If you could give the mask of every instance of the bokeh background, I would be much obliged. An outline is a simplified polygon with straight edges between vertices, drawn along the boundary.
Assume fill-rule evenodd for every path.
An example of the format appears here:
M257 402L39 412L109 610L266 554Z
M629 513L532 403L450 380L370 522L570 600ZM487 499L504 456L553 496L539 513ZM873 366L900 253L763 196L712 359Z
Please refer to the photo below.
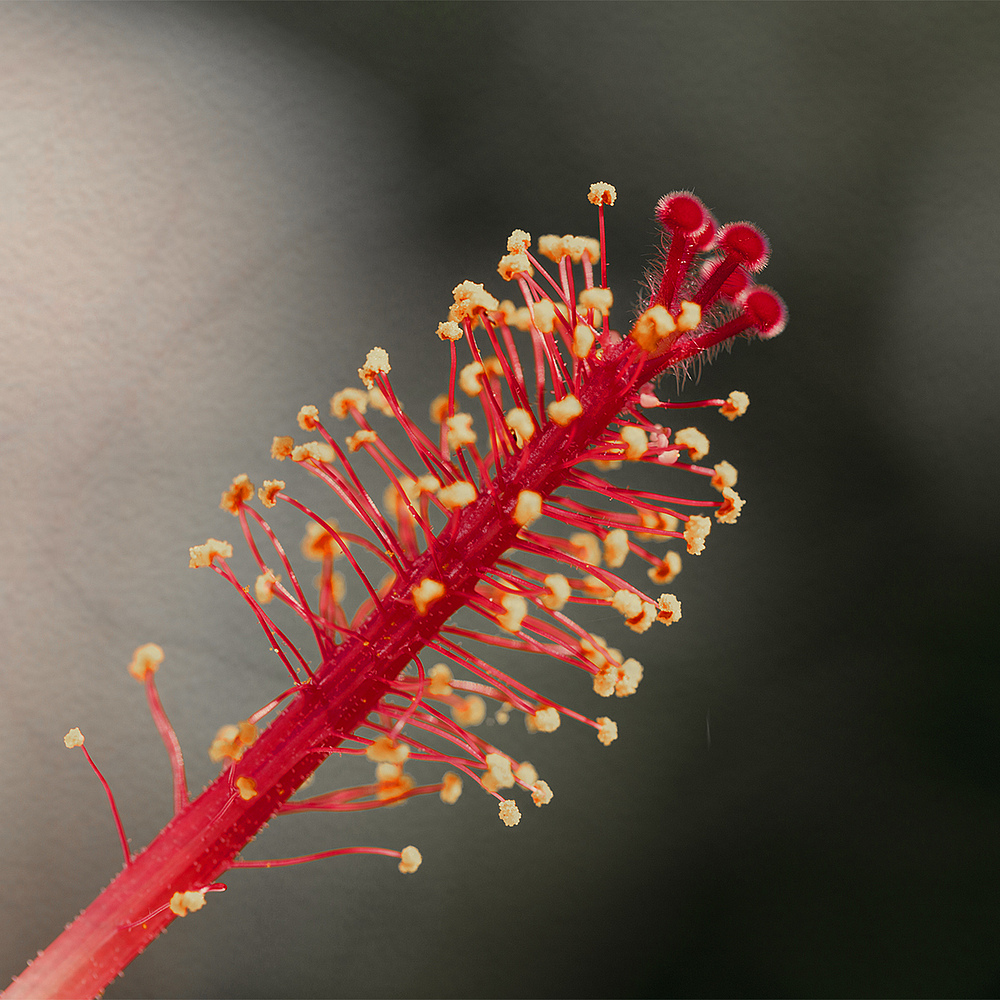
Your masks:
M716 531L675 584L685 615L680 627L625 636L616 615L592 623L647 665L639 695L608 707L569 669L500 663L587 712L611 711L623 736L608 750L568 724L547 738L510 726L496 738L535 763L557 797L509 831L471 788L452 810L425 799L379 815L290 817L268 828L247 855L282 856L356 843L420 846L426 863L413 878L372 857L234 875L198 916L175 923L108 991L108 997L593 996L995 996L1000 989L998 683L992 626L997 593L997 234L1000 229L1000 9L994 4L7 4L0 6L0 561L0 928L0 973L5 982L107 883L121 859L101 788L60 737L77 724L114 787L134 846L145 845L170 815L170 775L140 689L123 671L136 644L157 640L168 652L159 687L186 749L194 789L214 775L203 749L219 725L244 717L283 687L283 676L238 600L215 576L186 570L186 546L234 530L217 497L236 472L267 477L271 436L293 432L297 408L346 386L372 343L389 349L397 391L417 414L440 388L445 358L432 335L458 281L471 278L502 292L494 267L509 231L592 232L589 182L608 179L620 195L609 217L611 276L622 326L656 237L650 209L665 190L694 189L724 221L749 218L770 234L775 252L765 278L787 298L792 323L773 343L738 346L683 389L690 397L748 390L753 404L740 422L703 418L714 458L733 461L748 505L737 528ZM331 761L323 788L342 783Z

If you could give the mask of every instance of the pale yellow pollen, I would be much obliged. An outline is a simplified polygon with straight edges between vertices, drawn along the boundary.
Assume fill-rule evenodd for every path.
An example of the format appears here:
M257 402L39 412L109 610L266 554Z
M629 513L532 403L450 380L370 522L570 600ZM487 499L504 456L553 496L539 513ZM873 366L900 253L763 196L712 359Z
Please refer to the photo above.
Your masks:
M638 460L648 451L648 438L646 433L642 428L632 425L627 425L621 429L619 436L625 446L625 457L629 460Z
M509 715L510 711L513 706L509 703L505 702L494 712L494 717L497 723L501 725L506 725L509 720Z
M335 453L331 445L325 442L317 441L303 443L293 448L290 457L295 462L300 463L312 460L318 463L332 464L335 459Z
M273 573L270 569L266 569L262 574L258 575L255 581L254 589L256 600L261 604L268 604L273 598L275 585L279 582L280 578Z
M515 310L510 319L508 324L522 331L528 331L531 326L531 313L527 306L522 306Z
M696 555L701 554L705 547L705 540L711 529L711 519L701 515L692 515L687 521L684 531L684 537L687 544L687 550L689 554Z
M606 663L599 672L594 675L593 680L593 689L600 697L610 697L615 691L618 672L617 665Z
M676 323L664 306L660 305L654 305L643 312L637 320L629 335L641 349L650 352L654 351L661 342L676 330Z
M573 394L569 394L562 399L549 403L546 411L550 419L559 426L566 427L580 416L583 411L582 405L577 397Z
M541 333L551 333L555 327L556 307L549 299L543 299L534 303L532 307L532 311L534 324Z
M449 398L447 394L440 394L435 397L430 405L429 411L432 422L440 425L447 417L449 410Z
M594 566L599 566L602 560L600 540L593 534L588 532L578 532L570 535L568 539L572 554L579 560Z
M183 917L190 913L201 909L205 904L205 891L186 891L184 892L175 892L169 902L169 908L176 916Z
M316 429L319 424L319 416L317 407L314 405L303 405L297 416L297 422L302 429L311 431Z
M608 746L618 737L618 728L616 723L609 718L605 717L597 717L596 721L600 727L598 731L598 738L603 745Z
M253 497L255 487L246 474L242 474L235 477L232 481L229 489L221 494L220 509L227 510L235 516L239 514L241 506Z
M454 721L464 727L474 727L480 725L486 718L486 703L479 695L470 695L462 701L460 705L453 706L451 712Z
M557 709L550 706L538 710L531 716L526 716L526 720L532 720L531 730L546 733L554 732L561 725L561 718Z
M497 271L507 282L523 275L530 275L533 271L528 257L524 252L508 253L499 260Z
M678 332L688 332L695 329L701 323L701 307L696 303L685 300L681 302L680 310L675 318Z
M466 481L458 480L439 489L437 493L437 498L446 509L451 510L458 508L463 508L474 502L477 496L476 490L473 484Z
M475 361L464 366L459 373L459 385L463 392L470 397L478 396L482 391L482 383L481 378L485 373L485 369L483 363Z
M610 531L603 541L603 553L605 562L609 568L619 568L624 564L630 550L628 534L625 530L620 528Z
M445 664L439 663L433 665L428 675L428 694L433 697L444 697L452 693L451 682L453 678L452 670Z
M360 389L350 387L342 390L334 395L330 401L330 414L344 420L348 417L353 409L362 415L366 412L369 399L368 393Z
M314 562L321 562L326 558L335 558L342 554L343 550L334 537L321 525L313 521L308 521L306 528L306 532L301 543L301 553L307 559ZM335 531L339 527L335 520L330 520L330 525Z
M372 388L375 383L375 377L380 374L387 374L391 369L388 353L383 348L375 347L368 352L364 366L358 369L358 374L367 388Z
M276 505L276 496L280 491L284 490L286 485L285 481L277 480L265 480L262 487L258 489L258 498L265 507L272 508Z
M580 649L584 657L597 666L602 666L611 660L618 664L623 660L619 650L610 649L603 638L592 634L589 639L580 639Z
M249 747L255 743L258 735L256 726L248 721L244 721L234 725L230 724L220 727L208 751L211 760L218 763L227 757L234 761L238 761Z
M242 799L248 801L257 796L257 785L254 779L247 776L239 776L235 782L236 787Z
M515 229L508 238L507 243L507 250L511 253L523 253L531 246L531 237L529 233L521 229Z
M138 647L134 652L127 669L136 680L145 681L147 676L156 672L164 659L164 651L160 646L154 643L148 643Z
M615 592L612 599L612 606L623 615L629 628L639 633L645 632L656 618L656 607L649 601L645 600L634 592L622 589Z
M504 609L504 613L497 616L496 621L500 627L512 633L518 632L528 612L527 602L522 596L511 594L503 594L498 600Z
M540 237L537 242L537 248L539 253L557 263L568 254L564 244L563 238L553 234L547 234Z
M377 386L373 386L368 392L368 399L371 406L387 417L395 417L396 413L383 391ZM397 400L395 404L398 410L402 411L405 407Z
M581 310L592 310L603 315L609 312L613 304L613 292L607 288L590 288L579 292L579 306Z
M661 529L665 531L672 532L677 530L679 523L678 519L672 515L657 511L653 511L637 508L637 512L643 526L650 529ZM659 534L636 531L636 536L641 539L657 539L663 537Z
M544 584L548 592L541 595L539 599L542 606L552 611L557 611L563 608L571 596L571 587L566 577L561 574L549 574L544 579Z
M74 748L83 746L84 742L84 736L79 728L74 727L65 734L64 739L64 744L66 748Z
M355 453L363 447L367 445L373 444L378 441L378 436L376 432L370 429L359 429L355 434L348 436L345 440L351 453Z
M734 523L737 519L745 503L736 491L726 486L722 491L724 502L715 512L716 519L721 523Z
M508 411L505 418L506 423L515 433L519 448L525 442L531 439L535 432L535 426L529 412L523 408L515 407Z
M495 789L514 787L515 781L511 766L511 761L505 755L498 753L490 753L485 756L485 761L488 771L488 776Z
M456 413L453 417L446 418L447 434L447 441L450 448L455 449L462 446L468 446L474 444L477 439L477 435L472 429L473 418L471 414L465 413Z
M593 460L594 467L601 471L607 471L619 469L622 467L622 461L618 460L610 461Z
M271 449L271 458L282 461L290 455L294 447L294 442L292 437L286 436L274 436Z
M401 850L401 856L398 868L401 873L408 874L416 872L422 861L422 855L416 847L410 845Z
M446 772L442 780L442 788L440 792L440 799L446 804L454 804L461 795L463 788L463 782L459 775L453 772Z
M450 320L439 323L436 333L440 340L457 341L464 336L464 330L457 322Z
M520 822L521 814L515 802L508 799L501 802L499 808L499 816L506 826L511 827L515 826Z
M520 490L513 513L513 520L518 524L524 527L539 519L542 515L543 498L539 493L529 490Z
M718 412L731 421L744 414L749 406L749 397L745 392L739 391L734 391L729 394L727 399Z
M576 358L581 359L588 357L593 347L596 335L594 330L588 324L580 323L573 330L572 353Z
M680 620L682 616L680 601L672 594L661 594L657 601L657 611L656 620L666 625L670 625Z
M476 319L481 312L497 310L499 304L497 300L485 290L484 285L465 280L453 289L454 302L449 311L449 320L460 323L467 319L471 320Z
M641 663L632 657L624 661L617 669L617 678L614 689L617 697L626 697L635 693L643 675L643 669Z
M606 205L610 206L614 204L616 199L616 188L607 182L596 182L590 185L588 200L595 205Z
M538 781L538 775L537 771L531 763L527 761L523 761L518 767L515 772L515 776L519 782L532 787Z
M658 584L668 584L673 581L680 572L682 567L682 561L680 555L675 551L671 550L666 553L662 561L648 570L647 574L650 580Z
M407 744L392 739L388 736L380 736L367 748L365 756L373 762L400 765L409 757L410 749Z
M737 481L737 470L727 461L722 461L714 466L715 474L711 479L711 483L713 487L721 492L728 487L733 487Z
M231 544L225 541L210 538L203 544L194 546L189 548L190 559L189 568L201 568L210 566L215 558L227 559L232 557L233 551Z
M697 462L709 452L709 442L706 435L694 427L688 427L674 433L674 444L687 449L691 461Z
M424 578L418 585L411 588L411 592L417 612L422 616L426 615L431 605L445 595L445 585L439 581L428 578Z
M403 796L416 786L413 777L404 773L401 765L384 762L379 764L376 769L376 775L378 787L375 793L376 800L384 801L395 799Z
M533 785L532 796L533 803L538 807L548 804L553 799L553 792L547 783L543 780L539 780Z
M588 255L591 263L596 263L600 258L600 243L598 239L586 237L578 237L579 244L574 244L571 250L571 257L575 263L580 263L584 252Z

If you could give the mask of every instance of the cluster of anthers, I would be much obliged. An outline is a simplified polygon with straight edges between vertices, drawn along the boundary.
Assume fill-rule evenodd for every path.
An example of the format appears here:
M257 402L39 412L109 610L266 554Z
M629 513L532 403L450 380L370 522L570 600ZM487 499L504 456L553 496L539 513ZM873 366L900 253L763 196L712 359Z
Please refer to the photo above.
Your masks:
M542 236L533 252L530 234L515 229L497 270L517 287L524 305L498 300L480 284L463 281L437 334L451 352L450 385L429 407L436 432L428 433L404 410L391 385L388 352L376 346L358 371L364 388L344 388L330 400L331 416L354 425L346 438L326 426L313 404L301 407L297 425L312 438L275 437L271 457L290 461L325 483L363 528L353 531L293 498L282 479L268 480L257 490L245 474L234 478L220 505L237 518L260 574L245 587L228 564L232 545L214 538L190 549L190 567L209 567L231 582L253 612L293 682L288 690L248 719L220 729L209 754L222 763L233 795L246 803L266 792L274 798L270 813L367 809L430 793L454 804L467 778L498 800L502 822L517 825L521 808L507 790L519 788L539 807L554 795L529 762L512 758L477 729L491 711L498 724L521 712L530 731L552 733L566 718L590 727L605 746L617 739L617 724L604 714L591 718L538 692L486 662L475 645L544 654L584 671L597 695L624 697L636 692L644 667L575 623L566 610L573 605L612 607L634 633L681 620L681 604L667 588L682 569L678 547L698 556L714 523L733 524L743 505L732 464L703 465L709 439L685 420L677 430L662 423L669 411L711 407L730 421L747 411L746 393L694 402L670 402L657 395L657 375L682 372L690 362L739 335L768 339L782 330L786 313L779 297L751 279L768 261L768 244L757 228L742 222L721 227L691 193L667 194L656 207L664 245L637 316L623 335L611 328L613 296L607 285L603 212L617 197L612 185L597 182L588 195L598 210L600 238ZM326 719L305 750L276 772L253 760L262 721L287 698L321 700ZM621 487L600 474L627 461L651 464L708 480L705 499L691 499ZM363 754L376 766L373 783L293 801L289 797L327 755ZM319 563L318 596L308 596L291 560L261 512L250 503L256 498L265 510L285 502L308 519L301 554ZM176 810L188 804L180 752L151 680L163 652L153 645L138 649L131 672L147 685L153 714L174 763ZM351 848L271 862L231 861L227 867L272 865L360 851L397 856L402 872L416 871L420 852ZM271 613L277 605L306 624L316 643L315 655L304 655ZM363 452L388 479L381 505L376 502L353 465ZM373 412L403 427L414 455L402 458L381 437ZM415 762L436 762L449 768L440 781L421 785L404 769ZM365 591L353 615L345 610L346 583L336 564L349 566ZM616 572L631 558L646 562L651 594ZM175 895L170 908L179 916L203 902L209 884ZM482 629L450 622L461 607L482 618ZM361 566L373 559L384 565L384 579L375 583Z

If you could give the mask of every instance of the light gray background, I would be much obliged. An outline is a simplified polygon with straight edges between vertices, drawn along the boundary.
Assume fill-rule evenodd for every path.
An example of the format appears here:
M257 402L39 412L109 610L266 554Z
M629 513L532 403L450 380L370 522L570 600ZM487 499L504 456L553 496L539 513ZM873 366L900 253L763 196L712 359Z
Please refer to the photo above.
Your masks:
M732 427L704 419L716 457L734 461L748 506L737 528L717 532L676 583L685 618L677 629L616 637L647 665L639 695L606 708L572 672L516 662L503 665L557 697L618 719L623 737L609 750L567 725L547 739L505 730L504 745L534 761L557 797L511 832L471 789L452 810L428 800L361 818L289 817L262 835L254 856L281 856L354 843L421 846L426 865L411 879L372 858L229 876L230 891L156 942L107 996L995 995L998 985L996 669L986 630L996 589L996 380L998 14L995 5L739 5L635 4L0 5L0 505L0 711L0 973L10 977L104 886L121 861L101 788L60 737L77 724L114 787L134 846L145 845L170 815L170 776L140 689L123 671L134 645L154 639L168 650L160 690L186 750L195 789L214 774L203 750L220 724L243 717L285 686L252 619L218 578L186 570L186 546L234 530L217 497L235 472L267 477L271 435L294 432L294 412L346 385L373 342L390 350L395 385L416 414L441 387L445 362L431 335L459 279L488 281L509 230L591 232L595 221L582 193L595 178L615 182L621 198L608 217L613 282L623 317L656 238L649 211L664 190L693 187L724 219L756 220L775 245L767 276L792 309L789 331L770 345L742 345L705 372L695 394L748 390L752 410Z

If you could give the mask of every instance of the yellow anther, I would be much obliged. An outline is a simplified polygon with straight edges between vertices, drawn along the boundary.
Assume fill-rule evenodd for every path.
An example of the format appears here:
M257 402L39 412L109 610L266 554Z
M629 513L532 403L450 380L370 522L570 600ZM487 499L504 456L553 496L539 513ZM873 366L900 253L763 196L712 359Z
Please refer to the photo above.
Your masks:
M453 290L454 302L449 311L449 320L460 323L467 319L476 320L481 312L497 310L499 304L497 300L485 290L482 284L475 283L471 281L465 281L456 286Z
M175 892L169 902L169 908L176 916L183 917L190 913L201 909L205 904L205 891L187 891L185 892Z
M387 374L391 369L388 353L383 348L375 347L368 352L364 366L358 369L358 374L367 388L372 388L375 383L375 377L380 374Z
M528 612L528 606L526 601L522 596L511 594L503 594L499 601L504 609L503 614L497 616L497 624L502 628L512 633L517 633L520 629L524 619Z
M210 537L204 544L194 546L189 548L190 559L189 568L201 568L210 566L216 557L227 559L232 557L233 551L231 544Z
M354 409L363 416L367 409L369 398L368 393L357 388L349 387L335 394L330 401L330 414L344 420Z
M457 322L451 320L439 323L437 330L437 336L442 340L457 341L464 336L464 330Z
M474 502L477 496L476 490L473 484L462 480L458 480L438 490L437 497L444 507L449 510L465 507Z
M682 564L680 555L672 550L667 552L661 562L647 571L648 578L659 585L667 584L673 581L681 570Z
M253 498L255 488L245 473L235 477L232 481L229 489L223 493L219 505L221 509L227 510L235 516L239 514L240 509L243 504Z
M520 822L521 814L515 802L508 799L501 802L499 808L499 816L506 826L511 827L515 826Z
M739 391L732 391L725 402L718 412L731 421L745 413L749 405L749 397L745 392Z
M462 446L468 446L474 444L477 439L477 435L472 429L473 418L471 414L465 413L457 413L453 416L446 418L445 422L447 427L447 441L450 448L455 449Z
M350 452L354 453L367 445L371 445L378 441L378 436L376 432L370 429L359 429L355 434L348 436L345 440Z
M303 556L310 561L321 562L328 558L335 558L342 554L343 550L332 535L321 525L313 521L309 521L306 528L306 532L301 543L301 551ZM336 521L331 519L328 523L335 531L339 527Z
M605 717L597 717L596 721L600 727L598 731L598 738L605 746L609 746L618 736L618 731L617 724L609 718Z
M160 646L154 643L147 643L136 649L128 666L128 671L136 680L145 681L147 676L155 673L164 659L164 651Z
M276 495L286 487L285 481L277 480L266 480L261 488L258 489L258 498L265 507L272 508L276 505Z
M530 731L547 733L554 732L561 725L561 718L557 709L550 706L537 710L533 715L525 716L526 724Z
M674 444L687 449L691 461L697 462L709 452L709 441L705 434L693 427L688 427L676 432L674 436Z
M319 416L317 407L314 405L303 405L297 416L297 422L302 429L311 431L316 429L319 424Z
M256 726L247 720L235 725L225 725L219 729L208 751L211 760L218 763L227 757L234 761L240 760L247 749L255 743L258 736Z
M531 310L535 327L542 333L551 333L555 327L556 307L549 299L543 299L536 302L531 306Z
M515 433L518 446L531 439L535 432L535 425L528 411L522 408L516 407L507 412L505 422Z
M687 544L687 550L689 554L696 555L701 554L705 546L705 540L711 529L711 521L707 516L693 515L687 520L684 532L684 537Z
M623 529L614 529L604 538L603 545L604 560L609 568L618 568L624 565L629 551L629 541L627 532Z
M745 503L736 491L726 486L722 491L724 501L720 507L715 511L715 517L721 523L734 523L737 519Z
M524 252L508 253L500 259L497 269L503 279L509 281L525 275L530 275L533 271L528 257Z
M553 792L547 783L543 780L538 780L534 785L532 791L532 800L538 808L549 803L553 797Z
M281 580L269 569L267 569L256 578L254 589L256 600L261 604L268 604L273 598L275 585Z
M428 694L434 697L443 697L452 693L451 683L453 676L451 669L444 663L434 664L428 675Z
M401 873L408 874L416 872L422 861L422 856L418 849L411 845L404 848L401 852L401 856L398 868Z
M429 412L431 420L436 424L441 424L447 417L449 410L449 398L447 394L440 394L433 399L430 405Z
M441 801L447 804L454 804L461 795L463 788L463 782L459 775L452 772L446 772L442 780L442 788L440 792Z
M294 442L292 438L287 436L274 436L271 449L271 457L280 461L282 461L292 453L294 446Z
M64 744L66 748L74 748L83 746L84 742L84 736L79 728L74 727L65 734L64 739Z
M248 801L257 796L257 785L254 779L247 776L239 776L236 780L235 784L240 796L243 800Z
M431 605L444 596L445 590L444 584L430 578L424 578L418 585L411 588L411 592L417 612L422 616L426 615Z
M596 335L594 330L588 325L584 323L579 323L573 330L572 353L576 358L581 359L588 357L593 347Z
M577 532L570 535L568 539L572 555L579 560L593 566L599 566L602 560L601 543L595 535L589 532Z
M311 441L294 447L291 451L290 456L293 461L299 463L310 461L319 463L332 464L335 459L335 452L330 444L320 441Z
M581 310L592 310L605 316L609 312L613 304L613 292L607 288L591 288L582 290L579 296L579 306Z
M544 579L544 585L549 591L540 597L540 603L549 610L557 611L563 608L571 595L571 587L566 577L561 574L549 574Z
M638 633L646 632L656 618L656 606L649 601L644 599L634 592L622 589L615 592L612 598L612 606L622 614L629 628Z
M695 329L701 323L701 307L696 303L684 300L676 317L676 324L678 332L687 332Z
M670 625L680 620L682 616L680 601L672 594L662 594L658 597L656 620L666 625Z
M392 739L388 736L380 736L367 747L365 755L368 759L374 762L395 765L402 765L408 758L411 750L407 744Z
M454 721L464 727L474 727L480 725L486 718L486 703L479 695L471 695L463 700L461 704L453 706L451 712Z
M485 758L488 773L483 777L492 785L492 789L515 787L515 782L510 760L504 755L500 753L488 753Z
M642 428L632 425L628 425L622 428L619 435L625 447L625 457L629 460L638 460L648 451L648 438L646 433Z
M550 419L559 426L566 427L580 416L583 411L582 405L577 397L573 394L569 394L561 400L551 402L547 407L546 411Z
M509 253L523 253L530 247L531 241L531 237L529 233L521 229L515 229L511 234L507 241L507 249Z
M662 341L676 331L676 323L664 306L660 305L654 305L642 313L631 330L630 336L641 349L650 352L654 351Z
M733 487L737 481L737 470L728 461L722 461L714 466L715 475L711 478L711 483L713 487L721 492L727 487Z
M520 490L513 513L513 520L524 528L538 519L542 516L543 497L538 492L527 490Z
M371 406L387 417L395 417L396 413L383 392L378 386L373 386L368 391L368 401ZM402 404L397 402L397 407L401 410L403 409Z
M606 205L610 206L614 204L616 199L616 188L607 182L596 182L590 185L588 196L588 200L595 205Z

